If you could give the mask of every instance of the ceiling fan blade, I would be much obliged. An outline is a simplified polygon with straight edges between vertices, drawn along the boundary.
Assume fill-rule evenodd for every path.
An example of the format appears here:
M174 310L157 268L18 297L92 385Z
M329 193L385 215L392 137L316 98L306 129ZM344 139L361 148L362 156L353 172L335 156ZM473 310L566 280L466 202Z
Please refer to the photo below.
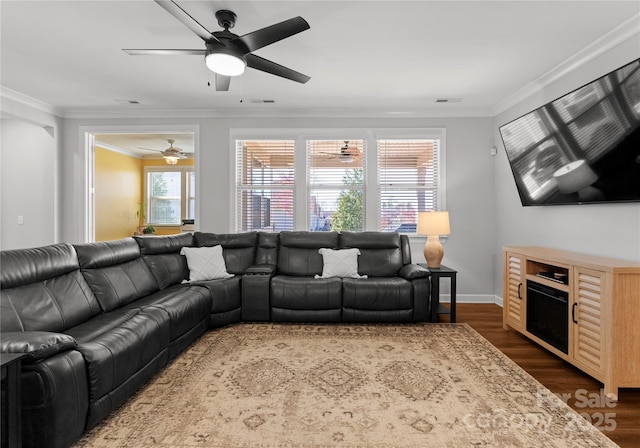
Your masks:
M214 41L219 43L219 40L183 9L172 0L155 0L158 5L159 5L176 18L182 23L206 42Z
M305 83L311 79L309 76L303 74L253 54L247 54L246 57L247 65L252 68L301 83Z
M183 49L123 49L123 51L130 55L200 55L204 56L207 50Z
M162 153L165 151L159 150L148 148L142 147L138 147L138 149L146 150L148 151L152 151Z
M216 91L228 91L229 89L231 77L222 75L216 73L215 76L215 83Z
M301 32L310 28L309 24L300 16L284 21L255 31L244 35L233 41L234 46L235 45L246 54Z

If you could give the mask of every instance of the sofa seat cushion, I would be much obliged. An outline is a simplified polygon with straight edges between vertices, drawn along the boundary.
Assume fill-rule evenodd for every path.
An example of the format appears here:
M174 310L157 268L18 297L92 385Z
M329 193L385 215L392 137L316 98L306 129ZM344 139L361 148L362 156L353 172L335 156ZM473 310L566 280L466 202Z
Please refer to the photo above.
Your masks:
M122 309L136 308L145 310L151 307L162 309L167 315L169 319L170 331L170 340L172 341L187 333L208 317L211 306L211 293L206 289L198 286L186 285L175 285L133 302Z
M270 290L270 316L272 321L277 322L340 322L342 311L342 279L337 277L324 279L320 278L280 275L272 278Z
M240 308L242 304L241 285L241 276L235 276L230 278L197 282L193 285L206 288L209 292L211 296L209 310L206 312L213 314L225 312Z
M165 311L156 307L148 307L143 309L118 310L100 315L71 329L67 333L75 338L78 342L77 350L81 352L85 360L89 381L89 393L90 401L95 401L117 388L169 347L170 321Z
M317 310L340 309L342 306L342 279L338 278L316 279L308 277L302 277L281 275L273 277L271 285L271 307L298 310Z
M351 279L347 278L343 279L343 307L361 310L368 310L383 311L407 309L413 309L413 288L411 282L399 277L377 277L365 279Z

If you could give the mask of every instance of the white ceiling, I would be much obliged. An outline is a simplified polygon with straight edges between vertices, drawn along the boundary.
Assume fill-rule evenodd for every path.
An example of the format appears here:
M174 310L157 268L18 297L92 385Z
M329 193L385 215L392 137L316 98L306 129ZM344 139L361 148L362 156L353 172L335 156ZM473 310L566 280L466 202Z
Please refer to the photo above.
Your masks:
M204 48L203 41L153 1L21 1L1 0L0 4L1 26L1 84L5 92L14 91L48 104L65 117L92 112L108 114L136 111L220 111L239 114L261 111L298 114L363 111L392 115L413 114L431 110L460 114L490 114L496 105L640 12L639 1L267 1L204 1L176 0L179 4L210 31L220 30L213 13L219 9L231 9L239 16L234 31L238 36L298 15L308 20L311 29L259 50L256 54L311 76L309 83L300 84L251 69L232 81L230 92L217 92L206 84L213 79L200 56L128 56L122 48ZM436 103L439 98L462 99L458 102ZM253 100L274 100L275 104L255 104Z

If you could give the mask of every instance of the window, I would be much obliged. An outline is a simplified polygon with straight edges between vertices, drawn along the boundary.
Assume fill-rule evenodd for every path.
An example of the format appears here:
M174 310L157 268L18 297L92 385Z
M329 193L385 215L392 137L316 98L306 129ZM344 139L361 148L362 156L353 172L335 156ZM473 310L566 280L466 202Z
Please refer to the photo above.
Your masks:
M309 226L311 231L359 231L364 230L364 140L307 140L308 162L309 196Z
M424 130L374 130L370 129L312 130L246 130L243 138L231 137L235 143L236 160L233 205L234 230L241 232L257 230L280 231L284 230L347 231L380 230L416 233L417 212L444 209L444 179L443 150L445 133L444 129ZM278 137L269 139L270 134Z
M379 229L385 231L395 231L407 233L416 233L418 212L438 210L440 188L439 139L382 139L377 141L380 222Z
M236 193L237 227L239 231L268 230L272 231L293 230L294 226L294 140L237 140L236 145Z
M180 225L183 219L195 219L195 174L192 167L169 168L161 167L145 167L146 183L145 187L147 204L147 223L154 225Z

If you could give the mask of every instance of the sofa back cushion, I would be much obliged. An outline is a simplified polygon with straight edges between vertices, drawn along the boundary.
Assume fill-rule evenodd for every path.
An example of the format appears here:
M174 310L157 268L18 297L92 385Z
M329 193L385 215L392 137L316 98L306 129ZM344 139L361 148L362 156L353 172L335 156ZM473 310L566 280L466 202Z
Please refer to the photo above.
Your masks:
M74 248L68 244L58 244L38 248L0 251L0 309L2 331L41 331L60 332L79 324L100 313L101 309L92 291L80 272L78 261Z
M234 234L217 234L211 233L195 232L194 237L195 246L200 247L206 246L211 247L221 245L223 249L223 254L225 261L226 269L229 274L244 274L248 267L252 266L255 261L255 257L257 241L257 232L250 232Z
M365 275L373 277L391 277L396 276L404 264L402 245L400 234L393 232L342 232L340 235L340 248L358 248L362 254L358 257L358 270L360 275Z
M337 232L282 231L279 240L279 249L277 259L277 270L279 274L298 276L309 276L322 275L323 269L323 260L322 255L318 252L320 248L338 249L339 240L339 236Z
M194 243L194 237L190 232L177 235L141 237L133 236L140 248L143 259L151 271L160 289L164 289L169 286L180 283L189 276L189 272L186 262L186 258L180 254L182 247L192 247Z
M75 245L82 274L93 291L103 311L109 311L125 305L159 290L159 287L153 275L142 258L139 247L134 238L130 237L119 240L104 242Z
M279 233L265 232L259 232L258 235L257 249L255 263L257 265L271 265L275 266L277 262L279 243Z

